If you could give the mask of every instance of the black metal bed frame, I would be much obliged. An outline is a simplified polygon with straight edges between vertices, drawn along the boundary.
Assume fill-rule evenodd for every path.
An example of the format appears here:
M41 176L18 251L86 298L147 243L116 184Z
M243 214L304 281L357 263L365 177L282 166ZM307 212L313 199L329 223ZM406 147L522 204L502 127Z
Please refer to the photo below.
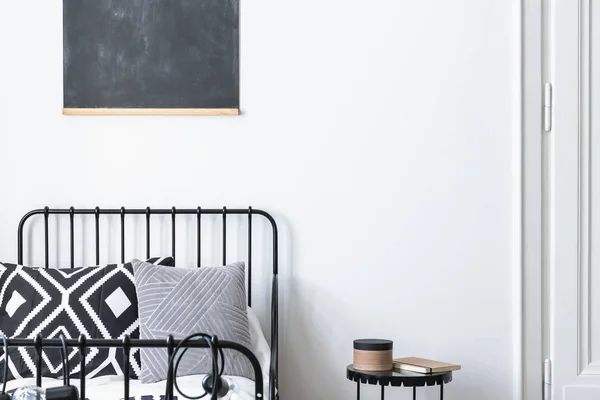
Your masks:
M252 290L252 221L254 215L262 216L269 222L272 228L273 254L271 300L271 353L269 377L269 389L270 399L275 400L279 398L278 387L278 229L274 219L268 212L250 207L246 209L206 209L199 207L195 209L153 209L149 207L142 209L102 209L98 207L91 209L52 209L47 207L31 211L22 218L18 226L18 263L23 265L24 242L23 238L25 223L32 217L42 215L44 219L44 241L45 267L49 268L49 215L68 215L70 223L70 258L71 268L75 268L74 245L75 232L74 225L75 215L93 215L95 219L95 238L96 264L100 264L100 215L120 215L121 262L125 263L125 215L146 215L146 257L150 258L150 228L152 215L171 215L171 226L172 256L175 260L176 246L176 215L196 215L197 225L197 267L200 267L202 227L201 220L203 215L222 215L222 261L225 266L227 259L227 215L248 215L248 253L247 267L248 305L251 306ZM88 348L118 347L123 349L124 359L124 398L129 399L129 367L130 349L143 347L166 348L170 356L179 342L170 336L164 340L131 339L127 336L121 340L87 338L83 335L78 339L70 339L66 341L68 347L77 348L81 355L80 398L85 400L85 353ZM41 386L42 348L60 348L62 344L59 339L45 339L39 336L34 339L24 339L18 338L8 339L8 347L33 347L36 352L36 385ZM255 355L247 348L237 343L226 341L218 341L218 348L230 349L240 352L249 359L254 369L255 377L255 400L263 400L263 387L261 367ZM208 344L200 339L185 343L182 347L207 348ZM173 395L173 381L168 379L169 393Z

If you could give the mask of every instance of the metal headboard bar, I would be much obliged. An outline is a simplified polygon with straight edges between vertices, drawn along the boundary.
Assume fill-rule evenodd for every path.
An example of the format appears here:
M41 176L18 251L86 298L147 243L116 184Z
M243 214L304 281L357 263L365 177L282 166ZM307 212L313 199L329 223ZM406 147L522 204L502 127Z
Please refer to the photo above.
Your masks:
M120 215L121 257L121 262L125 263L125 215L146 215L146 257L150 258L150 246L151 242L150 229L151 215L171 215L172 256L175 260L176 242L176 215L196 215L197 227L197 267L201 267L201 257L202 251L201 240L202 234L201 221L202 215L222 215L222 259L224 266L226 262L227 224L227 215L248 215L248 255L247 268L248 290L248 305L251 306L252 290L252 221L254 215L259 215L267 219L271 225L273 234L273 259L272 272L273 270L271 309L271 342L270 393L273 400L278 398L278 311L278 228L274 219L268 212L250 207L246 209L229 209L225 207L221 209L205 209L201 207L194 209L179 209L175 207L168 209L153 209L149 207L142 209L128 209L124 207L117 209L102 209L98 207L91 209L77 209L73 207L66 209L51 209L47 207L31 211L24 216L19 223L18 230L18 263L23 265L24 243L24 227L27 221L34 216L43 215L44 221L44 241L45 267L49 268L49 234L48 221L50 215L69 215L70 231L70 255L72 269L75 263L74 258L74 215L95 215L95 234L96 264L100 265L100 228L99 223L100 215Z
M129 399L130 386L129 375L131 348L167 348L170 357L174 348L180 344L181 340L175 340L171 334L166 340L146 339L131 339L127 334L122 340L112 339L89 339L82 335L77 339L65 339L66 346L72 348L78 348L80 355L80 399L85 399L86 385L85 381L86 369L86 351L91 348L119 348L123 349L124 398ZM36 386L42 387L41 369L42 365L42 349L47 348L61 348L62 342L58 339L44 339L39 335L33 339L15 338L7 339L7 347L19 347L34 348L36 353L35 361L36 365ZM234 350L242 354L251 362L255 378L255 400L263 400L263 388L262 371L259 361L252 351L239 343L223 340L218 340L217 348ZM205 340L194 340L183 344L182 348L209 348ZM172 399L173 387L173 381L168 378L168 389Z
M121 215L121 262L125 262L125 215L146 215L146 234L147 256L150 256L150 215L172 215L172 255L175 259L175 215L192 215L197 214L199 221L202 214L223 214L223 263L226 264L226 235L227 229L226 218L228 214L232 215L249 214L248 244L252 243L251 219L253 215L262 215L269 221L274 229L274 234L278 233L275 221L266 211L251 208L245 209L204 209L200 207L196 209L154 209L149 208L143 209L127 209L123 207L119 209L101 209L97 207L93 209L76 209L72 207L68 209L51 209L47 208L34 210L26 214L19 223L18 242L18 262L22 264L24 251L23 238L23 231L25 223L34 215L44 215L45 239L45 266L49 268L48 227L48 215L70 215L70 221L71 241L70 245L72 266L74 266L74 215L96 215L96 260L99 265L99 215ZM274 246L273 273L276 274L278 270L276 240L274 240ZM201 252L201 240L197 243L200 256ZM198 225L198 233L201 233L200 223Z

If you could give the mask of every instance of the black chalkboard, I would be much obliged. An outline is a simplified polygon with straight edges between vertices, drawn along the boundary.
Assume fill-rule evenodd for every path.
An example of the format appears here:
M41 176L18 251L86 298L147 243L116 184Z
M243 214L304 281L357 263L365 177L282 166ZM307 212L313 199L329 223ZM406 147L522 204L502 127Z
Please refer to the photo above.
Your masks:
M64 48L64 109L70 109L239 109L239 0L63 0Z

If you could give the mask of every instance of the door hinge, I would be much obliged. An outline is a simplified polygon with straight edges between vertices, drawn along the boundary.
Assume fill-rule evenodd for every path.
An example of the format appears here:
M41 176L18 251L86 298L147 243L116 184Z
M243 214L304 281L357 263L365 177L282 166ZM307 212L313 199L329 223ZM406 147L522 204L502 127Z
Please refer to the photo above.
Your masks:
M549 133L552 129L553 107L553 88L551 83L547 82L544 87L543 106L543 115L544 131Z
M551 390L552 380L552 367L550 359L545 359L544 364L543 388L543 400L551 400L552 398Z

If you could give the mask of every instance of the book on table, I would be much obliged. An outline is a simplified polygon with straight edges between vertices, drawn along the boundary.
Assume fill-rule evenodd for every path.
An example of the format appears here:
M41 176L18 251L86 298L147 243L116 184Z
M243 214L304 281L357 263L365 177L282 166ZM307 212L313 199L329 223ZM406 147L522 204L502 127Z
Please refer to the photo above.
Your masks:
M452 371L456 371L461 369L460 365L415 357L407 357L405 358L397 358L393 360L393 369L401 371L408 371L426 374L439 373Z

